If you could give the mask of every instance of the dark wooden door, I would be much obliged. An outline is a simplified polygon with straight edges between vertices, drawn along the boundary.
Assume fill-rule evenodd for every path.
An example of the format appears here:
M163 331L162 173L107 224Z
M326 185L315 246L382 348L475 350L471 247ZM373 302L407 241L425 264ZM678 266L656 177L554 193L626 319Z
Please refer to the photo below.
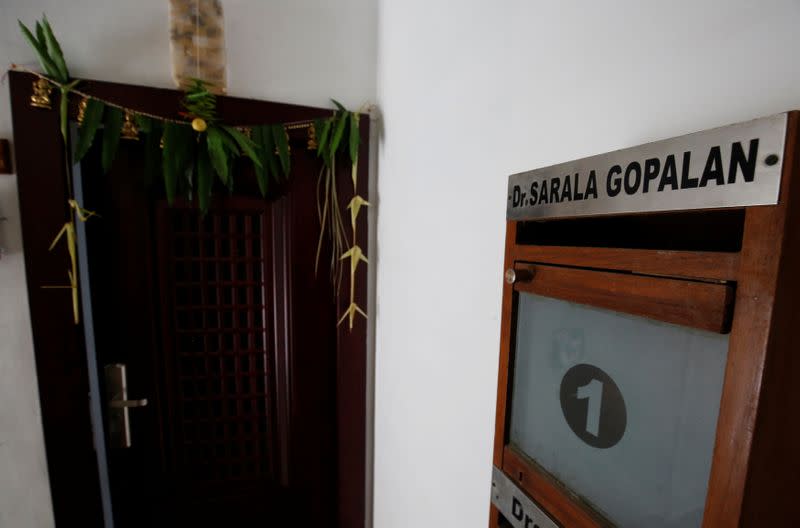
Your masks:
M157 185L144 185L142 145L124 140L113 169L104 176L98 166L99 152L92 152L83 164L81 180L87 208L99 213L100 219L86 223L94 332L100 373L108 365L126 365L128 400L147 398L147 406L128 409L131 447L116 447L109 432L111 411L106 408L108 465L115 526L335 526L337 514L336 349L336 310L334 293L326 274L314 275L314 255L317 230L314 163L310 157L294 155L293 177L277 200L267 201L244 188L233 195L222 192L204 216L189 201L167 206Z
M109 452L115 513L119 523L155 527L177 517L173 525L208 524L245 527L252 511L258 526L282 525L276 520L264 521L257 508L274 517L295 508L289 526L335 526L355 528L365 526L367 320L357 317L352 329L335 323L351 302L349 276L345 273L339 294L334 296L325 276L315 279L313 265L317 227L314 195L318 162L314 151L308 151L308 127L314 119L330 116L331 110L224 96L218 98L218 114L224 122L241 125L285 122L292 142L292 178L274 202L260 201L246 177L237 180L235 196L217 201L205 223L184 208L163 209L158 181L149 187L142 185L142 147L136 142L124 142L112 173L103 177L94 151L84 163L83 178L86 206L104 215L86 223L95 332L85 332L86 318L74 325L70 289L42 287L64 284L69 256L63 243L51 251L50 244L69 214L66 166L59 128L58 94L53 93L53 110L30 105L34 75L12 71L9 78L24 250L41 413L54 514L58 526L103 526L102 477L98 472L87 395L90 391L93 364L126 363L130 398L148 398L148 406L129 410L133 447ZM231 218L251 224L251 251L261 250L264 261L250 270L268 278L262 291L264 331L245 334L244 341L264 339L263 349L253 358L248 344L229 354L240 357L239 370L226 364L226 377L239 378L243 411L263 388L267 432L259 432L259 446L273 438L273 448L248 457L247 474L233 479L235 446L229 458L214 456L214 472L191 476L185 457L202 456L187 450L191 426L185 431L177 413L198 390L204 389L201 374L222 375L213 370L214 339L198 354L209 357L209 370L191 374L182 388L177 365L183 351L178 340L184 330L197 333L196 327L181 328L176 320L181 292L168 289L182 280L176 261L192 257L168 241L183 237L201 239L214 233L229 235ZM182 92L82 79L81 91L147 113L178 119ZM338 181L339 205L343 211L355 191L366 199L370 119L362 114L357 189L353 190L349 167L341 166ZM367 267L356 270L355 300L362 308L367 306ZM265 357L263 385L249 389L250 361ZM368 253L367 214L360 214L356 243ZM95 337L98 360L87 361L85 334ZM237 328L259 329L254 311ZM212 323L200 305L182 308ZM69 117L78 116L78 97L70 98ZM227 423L212 414L196 419ZM220 274L233 267L228 255ZM206 295L216 294L216 286L206 287ZM238 428L227 436L249 434ZM237 293L247 306L247 291ZM206 274L217 273L207 261Z

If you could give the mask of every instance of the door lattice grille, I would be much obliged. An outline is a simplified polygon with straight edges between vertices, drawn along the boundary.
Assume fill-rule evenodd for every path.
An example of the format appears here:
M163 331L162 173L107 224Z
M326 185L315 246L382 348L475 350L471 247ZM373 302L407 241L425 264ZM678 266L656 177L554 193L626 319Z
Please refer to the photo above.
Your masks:
M171 363L174 400L171 405L176 421L174 428L177 470L185 480L210 482L237 480L270 479L274 473L274 400L269 342L268 243L267 215L265 211L217 210L203 216L192 208L172 208L167 213L169 236L167 290L169 301L165 323L172 351Z

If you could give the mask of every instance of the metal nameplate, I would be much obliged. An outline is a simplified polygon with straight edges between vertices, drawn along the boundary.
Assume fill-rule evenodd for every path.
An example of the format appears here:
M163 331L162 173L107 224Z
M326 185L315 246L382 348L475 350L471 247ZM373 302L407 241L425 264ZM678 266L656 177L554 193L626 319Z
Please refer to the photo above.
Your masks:
M512 175L509 179L507 203L507 219L512 220L586 216L593 215L770 205L778 203L788 113L777 115L682 136Z
M493 466L491 501L508 521L516 528L558 528L557 524L546 514L499 469Z

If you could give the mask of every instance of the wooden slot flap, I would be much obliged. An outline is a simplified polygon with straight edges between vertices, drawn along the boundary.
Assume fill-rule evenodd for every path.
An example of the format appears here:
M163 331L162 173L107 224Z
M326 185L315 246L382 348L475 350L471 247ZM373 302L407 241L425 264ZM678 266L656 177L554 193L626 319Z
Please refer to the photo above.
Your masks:
M728 333L733 310L734 285L702 282L686 280L552 266L527 264L516 264L515 269L526 272L530 280L517 282L514 286L516 290L617 311L662 321L719 333Z
M644 274L726 281L736 281L738 274L740 257L739 253L640 249L588 247L552 246L536 246L514 245L513 250L514 260L568 266L626 271Z

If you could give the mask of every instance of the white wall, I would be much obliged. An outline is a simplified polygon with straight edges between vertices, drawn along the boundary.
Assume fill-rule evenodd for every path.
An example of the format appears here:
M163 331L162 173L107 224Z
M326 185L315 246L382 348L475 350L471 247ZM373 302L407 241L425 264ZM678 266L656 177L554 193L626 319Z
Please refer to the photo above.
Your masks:
M800 47L800 5L794 1L555 2L466 0L456 3L439 0L297 0L293 1L225 0L230 94L323 106L331 95L353 108L377 96L384 115L380 163L379 257L371 262L378 267L375 524L376 528L481 527L486 525L497 364L506 176L510 173L800 106L800 65L794 55ZM0 265L0 526L51 527L19 237L15 178L0 175L0 212L12 220L0 228L0 243L10 250ZM33 56L17 34L16 18L31 22L45 10L59 35L74 75L157 86L170 86L166 0L2 0L0 7L0 68L13 62L33 64ZM0 137L11 137L7 84L0 86Z
M376 98L376 27L377 3L373 0L294 0L290 2L274 0L224 0L228 54L228 92L232 95L327 107L332 96L353 109ZM53 525L44 452L21 247L15 176L0 175L0 215L10 219L0 226L0 245L8 249L0 262L0 527L40 528ZM15 63L36 67L35 58L19 34L17 18L30 25L45 11L60 41L73 76L171 88L167 0L0 0L0 71ZM0 137L12 138L7 82L0 86Z
M506 181L511 173L800 107L800 3L794 0L753 2L744 0L645 2L634 0L597 2L508 0L501 2L489 0L382 0L379 13L378 102L382 108L384 136L380 152L375 462L375 527L382 528L485 527L487 522L497 367Z

